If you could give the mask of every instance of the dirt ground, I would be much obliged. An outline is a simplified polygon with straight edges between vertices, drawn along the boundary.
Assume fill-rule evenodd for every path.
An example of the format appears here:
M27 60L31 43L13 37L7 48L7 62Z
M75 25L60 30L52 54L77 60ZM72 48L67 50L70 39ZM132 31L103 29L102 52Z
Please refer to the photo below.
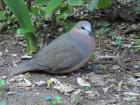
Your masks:
M139 75L140 69L140 53L135 51L136 47L133 43L131 39L139 37L139 33L134 33L122 34L128 27L132 26L126 23L118 24L111 24L111 30L102 38L97 38L97 48L95 53L97 57L95 61L91 62L84 67L78 71L65 75L54 75L43 73L28 73L13 77L9 79L6 79L6 83L5 87L1 91L1 101L7 102L7 105L140 105L140 73ZM11 67L17 63L25 60L21 60L21 57L26 54L25 47L23 44L23 41L17 40L19 39L15 37L15 33L8 31L0 35L0 79L8 77ZM47 88L50 82L46 82L52 78L61 82L61 85L67 84L67 87L57 89L53 87L59 84L51 83L51 88ZM113 45L114 37L119 34L122 37L124 42L122 46L118 47L118 46ZM49 96L53 97L58 96L62 98L58 104L52 104L45 98ZM78 77L82 80L86 80L90 85L90 89L86 90L84 86L78 82ZM43 81L43 84L40 86L37 85L39 81ZM94 68L96 64L100 66L100 68ZM68 91L70 86L73 90ZM86 85L86 82L82 83ZM96 33L98 34L98 30ZM133 77L136 76L138 77Z

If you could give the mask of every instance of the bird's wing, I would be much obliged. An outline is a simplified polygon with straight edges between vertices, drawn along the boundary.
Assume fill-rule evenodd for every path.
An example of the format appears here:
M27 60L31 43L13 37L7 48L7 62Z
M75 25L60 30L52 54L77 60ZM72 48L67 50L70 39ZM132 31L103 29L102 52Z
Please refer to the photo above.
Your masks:
M64 69L70 68L75 66L78 65L87 55L85 50L80 47L82 43L81 42L77 43L79 41L75 42L76 41L71 38L71 37L68 36L70 35L63 35L63 37L60 37L41 50L32 60L32 62L36 64L37 66L38 64L39 69L46 69L48 68L53 70Z

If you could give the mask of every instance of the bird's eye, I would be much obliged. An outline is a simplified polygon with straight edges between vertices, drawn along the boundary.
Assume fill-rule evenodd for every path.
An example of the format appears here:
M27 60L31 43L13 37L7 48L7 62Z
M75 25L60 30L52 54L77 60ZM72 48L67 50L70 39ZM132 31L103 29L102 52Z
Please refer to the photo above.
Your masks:
M82 25L81 29L85 30L85 29Z

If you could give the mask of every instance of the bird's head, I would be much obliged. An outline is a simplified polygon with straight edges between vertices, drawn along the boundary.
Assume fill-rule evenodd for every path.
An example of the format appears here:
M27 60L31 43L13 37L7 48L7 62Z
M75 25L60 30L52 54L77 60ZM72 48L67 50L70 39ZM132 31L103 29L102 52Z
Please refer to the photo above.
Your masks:
M91 24L87 21L79 21L72 29L72 31L74 31L79 34L88 35L92 35L93 34L91 28Z

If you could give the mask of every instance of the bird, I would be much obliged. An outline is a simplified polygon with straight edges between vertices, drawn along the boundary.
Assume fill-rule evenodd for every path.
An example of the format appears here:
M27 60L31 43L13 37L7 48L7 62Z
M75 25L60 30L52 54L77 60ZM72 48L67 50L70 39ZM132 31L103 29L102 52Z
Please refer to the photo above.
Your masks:
M11 71L10 69L10 75L12 76L20 74L27 72L36 71L34 72L41 71L45 71L46 73L61 74L69 73L75 71L79 69L87 63L90 57L95 50L96 48L96 44L95 37L93 33L91 27L91 23L88 21L84 20L76 23L71 30L58 37L51 42L40 50L33 58L29 60L19 64L15 67L12 67Z

